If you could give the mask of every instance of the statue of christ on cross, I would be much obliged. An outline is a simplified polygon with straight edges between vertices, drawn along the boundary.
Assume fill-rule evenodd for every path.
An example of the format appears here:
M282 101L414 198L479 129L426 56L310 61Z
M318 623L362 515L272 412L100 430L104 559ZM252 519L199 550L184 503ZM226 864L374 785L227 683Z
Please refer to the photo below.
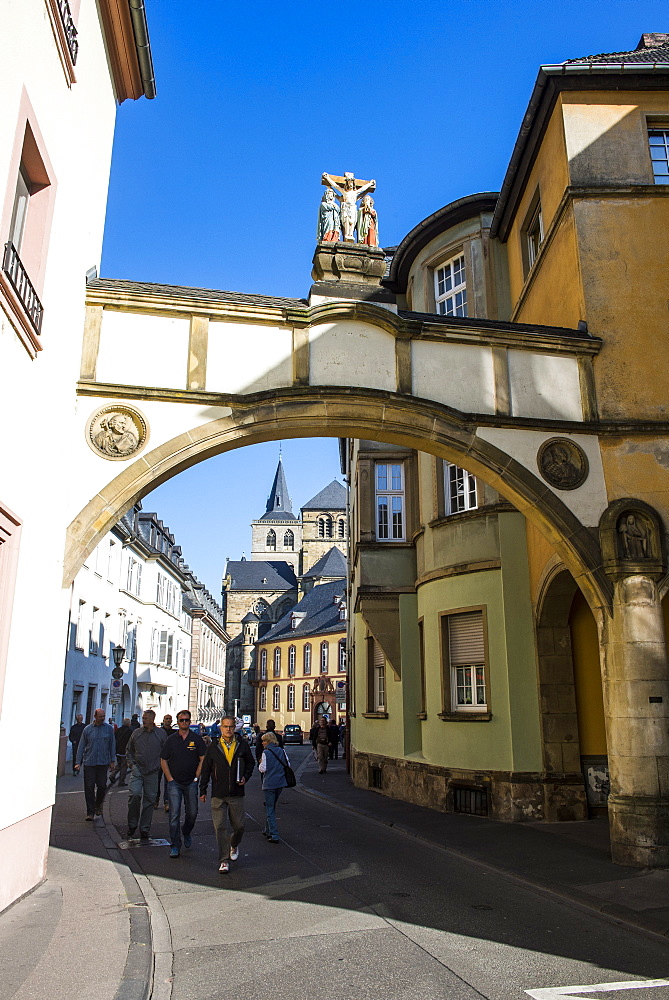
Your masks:
M375 180L366 181L356 180L353 173L345 173L343 177L323 173L321 183L333 189L340 202L341 226L344 242L355 242L354 232L357 221L357 201L367 193L375 190L376 184Z

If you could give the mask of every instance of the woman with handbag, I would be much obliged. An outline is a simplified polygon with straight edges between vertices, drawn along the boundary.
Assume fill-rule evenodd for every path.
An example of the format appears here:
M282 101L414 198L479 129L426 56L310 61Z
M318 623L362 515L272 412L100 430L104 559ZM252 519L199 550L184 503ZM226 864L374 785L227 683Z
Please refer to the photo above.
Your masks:
M282 789L289 786L288 773L292 776L292 770L284 749L279 746L276 736L271 730L262 735L262 744L263 750L259 765L263 789L266 819L263 835L272 843L280 843L276 822L275 807Z

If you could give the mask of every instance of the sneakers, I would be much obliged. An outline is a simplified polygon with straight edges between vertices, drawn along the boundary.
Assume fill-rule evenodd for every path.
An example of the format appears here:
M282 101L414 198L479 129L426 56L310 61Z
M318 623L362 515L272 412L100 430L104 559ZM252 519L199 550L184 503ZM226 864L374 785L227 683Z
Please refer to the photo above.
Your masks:
M102 806L98 806L95 810L95 816L101 816L102 814Z
M280 843L280 839L277 837L270 837L269 840L270 843Z
M230 852L230 860L235 861L238 859L239 855L239 848L237 847L231 847Z
M126 838L127 840L131 840L136 838L136 828L131 828L129 826L126 832Z
M93 821L94 819L94 814L87 814L85 818L87 822L88 821Z
M219 873L229 873L230 867L230 866L228 861L223 861L220 865L218 871L219 869Z
M148 840L150 835L148 831L140 831L140 839L143 840Z
M191 835L185 835L184 833L183 840L184 848L188 849L191 847L192 843L192 839Z
M175 847L172 847L170 851L170 855L168 855L172 858L176 858L180 856L180 852L179 848Z

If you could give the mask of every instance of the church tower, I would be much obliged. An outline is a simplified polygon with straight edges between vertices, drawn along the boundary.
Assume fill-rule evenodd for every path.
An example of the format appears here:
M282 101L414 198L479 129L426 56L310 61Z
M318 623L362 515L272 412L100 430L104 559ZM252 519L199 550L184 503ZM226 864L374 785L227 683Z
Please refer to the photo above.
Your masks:
M301 573L300 556L302 541L301 521L292 513L292 503L288 490L281 457L280 456L270 495L267 501L265 513L257 520L252 521L252 542L251 561L271 561L280 560L292 566L296 574Z

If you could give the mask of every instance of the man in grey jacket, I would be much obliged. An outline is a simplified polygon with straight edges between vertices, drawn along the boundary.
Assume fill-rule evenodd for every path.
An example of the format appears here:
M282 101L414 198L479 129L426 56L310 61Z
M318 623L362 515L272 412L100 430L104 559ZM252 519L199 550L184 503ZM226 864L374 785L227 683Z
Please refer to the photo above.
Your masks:
M148 839L161 769L161 753L167 734L163 729L155 726L155 712L151 709L144 711L142 718L142 726L134 731L129 739L126 752L128 768L130 772L129 789L127 839L134 839L139 825L140 839L144 840Z

